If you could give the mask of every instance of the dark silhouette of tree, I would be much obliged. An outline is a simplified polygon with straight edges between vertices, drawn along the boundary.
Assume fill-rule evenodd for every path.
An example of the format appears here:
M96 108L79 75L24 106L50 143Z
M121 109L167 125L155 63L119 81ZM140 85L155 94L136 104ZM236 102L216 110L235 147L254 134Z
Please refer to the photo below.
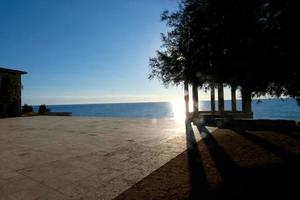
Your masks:
M234 84L243 88L242 93L247 96L254 95L258 96L267 94L275 96L290 96L300 100L299 84L300 44L300 32L297 27L300 22L300 6L298 0L229 0L225 1L211 0L183 0L180 4L178 11L172 13L164 12L162 18L172 30L162 37L163 45L162 50L157 51L157 56L150 59L151 74L149 78L158 77L165 85L174 84L179 85L183 80L201 86L210 82Z
M50 112L50 108L49 110L45 104L43 104L39 106L38 113L43 113Z

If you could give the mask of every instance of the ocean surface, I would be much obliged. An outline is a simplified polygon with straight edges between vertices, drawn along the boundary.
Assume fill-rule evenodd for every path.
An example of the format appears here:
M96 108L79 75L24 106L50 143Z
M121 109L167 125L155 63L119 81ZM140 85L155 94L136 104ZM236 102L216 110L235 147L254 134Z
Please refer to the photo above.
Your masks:
M50 108L52 112L72 112L72 116L93 117L107 117L130 118L143 118L150 119L169 118L184 117L184 106L183 102L172 103L170 102L153 102L151 103L125 103L103 104L87 104L65 105L50 105L46 107ZM300 120L300 107L294 99L264 99L262 100L253 100L252 105L252 109L254 113L254 119L287 119ZM199 110L205 111L206 110L210 110L210 101L201 101L199 105ZM230 110L231 106L231 102L229 100L225 100L225 110ZM241 102L239 99L237 102L237 109L241 111ZM38 106L34 106L34 110L37 111Z

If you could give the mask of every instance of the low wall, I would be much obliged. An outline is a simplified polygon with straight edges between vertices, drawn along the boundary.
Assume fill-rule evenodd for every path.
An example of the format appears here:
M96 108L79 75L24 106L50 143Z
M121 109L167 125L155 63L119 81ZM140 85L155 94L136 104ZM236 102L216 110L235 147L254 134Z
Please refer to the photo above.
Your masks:
M72 113L70 112L47 112L43 113L33 112L29 112L31 113L26 113L22 115L25 116L41 116L39 115L46 116L72 116Z

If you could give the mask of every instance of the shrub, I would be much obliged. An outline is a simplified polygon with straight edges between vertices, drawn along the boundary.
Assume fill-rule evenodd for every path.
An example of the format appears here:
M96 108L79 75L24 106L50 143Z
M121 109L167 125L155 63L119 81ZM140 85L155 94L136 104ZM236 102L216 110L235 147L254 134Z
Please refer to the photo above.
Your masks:
M41 113L50 112L50 109L47 108L45 104L43 104L39 106L39 108L38 112Z
M29 113L29 112L33 112L33 107L29 105L25 104L24 105L22 108L22 114Z

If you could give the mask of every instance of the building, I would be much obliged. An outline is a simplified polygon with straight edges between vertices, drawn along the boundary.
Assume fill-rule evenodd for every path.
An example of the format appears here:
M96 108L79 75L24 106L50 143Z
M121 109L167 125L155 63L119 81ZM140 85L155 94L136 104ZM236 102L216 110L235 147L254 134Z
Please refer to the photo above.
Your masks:
M0 117L11 117L20 116L21 114L21 92L22 88L21 79L21 75L26 74L26 72L22 71L4 68L0 67Z

